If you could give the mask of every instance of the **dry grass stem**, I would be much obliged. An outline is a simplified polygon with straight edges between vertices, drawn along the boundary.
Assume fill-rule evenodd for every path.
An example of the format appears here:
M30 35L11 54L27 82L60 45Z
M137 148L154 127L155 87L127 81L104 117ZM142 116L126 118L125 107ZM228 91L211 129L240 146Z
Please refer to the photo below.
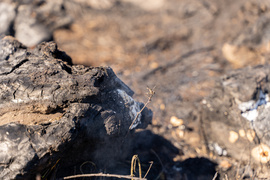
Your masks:
M151 160L150 165L144 177L145 179L148 174L153 164L153 160L152 162Z
M95 174L86 174L76 175L64 177L63 179L72 179L86 177L108 177L123 178L127 179L140 180L148 180L145 178L140 178L134 177L127 175L122 175L110 174L99 173Z
M212 180L216 180L217 176L218 176L218 172L216 172Z
M139 174L139 178L143 177L142 176L141 169L141 165L140 161L138 157L138 155L133 155L131 163L131 172L130 170L131 175L129 176L133 177L134 176L133 172L136 172L136 163L138 160ZM134 180L133 178L132 180Z
M59 158L54 165L44 173L44 175L40 178L44 179L47 175L51 173L56 166L60 160Z

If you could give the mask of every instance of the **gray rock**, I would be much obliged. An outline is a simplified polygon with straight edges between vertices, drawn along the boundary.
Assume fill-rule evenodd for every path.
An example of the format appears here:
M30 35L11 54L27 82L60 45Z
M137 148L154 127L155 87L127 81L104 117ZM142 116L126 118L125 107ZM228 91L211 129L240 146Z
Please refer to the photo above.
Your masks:
M52 0L41 1L31 0L14 2L10 0L6 0L5 2L0 3L0 21L1 25L0 30L0 35L11 35L15 37L26 46L31 47L45 41L49 41L53 39L53 33L56 29L69 26L73 22L72 17L67 14L66 5L65 1L50 1Z
M0 29L0 35L4 34L5 35L10 35L12 33L12 29L11 29L13 25L14 21L16 15L15 8L13 5L6 3L2 2L1 4L0 2L0 20L1 24Z
M29 5L21 5L18 9L18 14L16 18L14 29L15 29L15 37L21 42L27 46L31 47L36 45L40 43L41 42L50 40L52 35L50 31L45 25L40 22L39 23L34 15L33 17L33 11L34 7Z

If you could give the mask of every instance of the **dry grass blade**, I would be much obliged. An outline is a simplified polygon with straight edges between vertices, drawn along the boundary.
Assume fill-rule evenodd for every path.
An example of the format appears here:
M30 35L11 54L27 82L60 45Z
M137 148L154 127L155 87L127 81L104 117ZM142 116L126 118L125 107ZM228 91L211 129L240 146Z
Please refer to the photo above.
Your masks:
M60 160L59 158L54 165L49 169L46 171L42 177L42 179L45 179L47 175L51 173L56 166Z

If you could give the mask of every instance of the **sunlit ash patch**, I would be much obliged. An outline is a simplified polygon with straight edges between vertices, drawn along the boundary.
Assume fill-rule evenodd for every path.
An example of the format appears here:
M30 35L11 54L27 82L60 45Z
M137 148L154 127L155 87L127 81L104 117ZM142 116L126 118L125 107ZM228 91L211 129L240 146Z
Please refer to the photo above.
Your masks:
M267 93L263 93L261 89L259 92L259 97L257 101L253 100L247 101L249 102L244 102L240 104L239 105L238 107L241 111L241 115L245 118L250 121L255 121L259 114L257 109L258 109L259 106L266 105L267 107L270 106L268 94Z

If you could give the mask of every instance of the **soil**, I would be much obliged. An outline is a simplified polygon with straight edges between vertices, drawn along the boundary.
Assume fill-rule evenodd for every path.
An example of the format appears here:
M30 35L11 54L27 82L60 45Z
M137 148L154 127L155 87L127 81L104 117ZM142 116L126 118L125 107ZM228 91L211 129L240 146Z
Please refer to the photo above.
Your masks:
M146 102L147 98L146 94L148 91L147 87L155 91L155 95L148 106L155 114L151 125L146 129L167 139L182 152L174 158L174 165L170 165L171 170L167 172L167 179L171 173L171 179L179 179L177 165L183 163L188 167L197 162L196 158L217 163L216 170L223 177L228 177L229 179L244 178L246 172L240 172L240 162L228 157L218 156L208 151L204 143L199 123L200 117L200 109L203 99L209 95L214 87L216 79L222 76L236 67L232 62L227 61L222 51L224 44L232 42L243 32L254 24L258 18L269 11L269 2L257 0L228 0L224 1L206 0L201 1L191 0L166 0L154 0L142 1L130 0L108 1L104 0L99 2L91 1L70 2L70 13L76 21L67 29L61 29L54 32L54 38L60 49L66 52L71 57L74 64L81 64L89 66L110 66L121 80L125 82L135 93L134 98L139 101ZM257 61L254 65L265 63L265 61ZM249 66L251 64L245 63L241 67ZM214 178L205 176L206 180ZM161 162L166 166L166 162Z

